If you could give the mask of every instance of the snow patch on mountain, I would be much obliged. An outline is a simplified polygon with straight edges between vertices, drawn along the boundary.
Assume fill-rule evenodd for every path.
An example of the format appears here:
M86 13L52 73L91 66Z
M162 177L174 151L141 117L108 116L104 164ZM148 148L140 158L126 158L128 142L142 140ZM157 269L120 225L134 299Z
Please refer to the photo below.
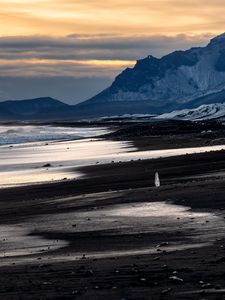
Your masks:
M205 49L189 50L194 52L198 58L198 62L192 66L182 65L177 68L172 68L167 70L162 78L155 77L149 78L149 82L142 85L135 91L125 90L122 87L110 95L107 99L109 101L138 101L147 100L158 105L166 102L171 103L175 102L178 104L185 103L197 98L213 93L218 92L225 89L225 72L223 72L216 70L215 65L221 52L217 49L209 47Z
M213 103L215 104L203 105L199 106L198 108L192 109L184 109L179 111L175 111L168 113L163 114L156 117L154 118L157 119L168 119L185 120L198 121L202 120L206 120L221 119L219 120L225 119L225 103Z

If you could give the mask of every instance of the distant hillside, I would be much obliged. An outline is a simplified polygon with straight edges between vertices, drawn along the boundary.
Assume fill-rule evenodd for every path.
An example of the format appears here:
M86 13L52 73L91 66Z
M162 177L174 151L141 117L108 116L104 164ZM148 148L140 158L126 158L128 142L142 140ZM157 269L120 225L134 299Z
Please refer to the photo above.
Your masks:
M0 121L4 121L13 120L16 118L15 114L12 113L3 107L0 106Z
M39 98L27 100L16 100L10 101L0 102L0 120L47 120L68 119L72 119L74 116L74 107L66 104L50 97L44 98Z
M0 103L0 108L2 108L10 112L10 113L27 116L43 113L45 110L63 108L67 107L68 105L57 100L49 97L45 97L47 98L40 98L28 100L21 100L7 101Z

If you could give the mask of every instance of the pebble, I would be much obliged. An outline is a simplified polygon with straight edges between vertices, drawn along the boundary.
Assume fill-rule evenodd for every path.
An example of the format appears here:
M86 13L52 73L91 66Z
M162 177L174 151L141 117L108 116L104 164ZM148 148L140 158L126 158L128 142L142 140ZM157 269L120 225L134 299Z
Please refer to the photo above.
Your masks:
M167 295L168 294L172 291L172 288L168 288L168 289L162 291L161 294Z
M45 168L53 166L49 163L44 165L41 167Z
M160 244L155 247L157 248L167 246L170 244L167 242L163 242L161 243Z
M157 261L160 260L160 257L157 257L153 258L153 261Z
M140 281L145 282L146 280L146 278L140 278Z
M208 289L213 288L213 285L210 283L206 283L205 285L204 283L201 287L204 289Z
M183 279L176 276L170 276L169 279L175 283L182 283L185 281Z
M93 270L87 270L84 275L86 276L84 277L89 277L94 276L94 274Z

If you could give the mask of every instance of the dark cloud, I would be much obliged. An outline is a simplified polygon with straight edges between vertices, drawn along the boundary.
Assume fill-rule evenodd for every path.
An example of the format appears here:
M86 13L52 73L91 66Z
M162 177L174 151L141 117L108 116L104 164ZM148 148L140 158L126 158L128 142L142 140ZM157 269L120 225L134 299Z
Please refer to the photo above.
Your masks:
M83 60L93 59L104 60L108 59L111 60L135 60L143 56L150 54L158 56L161 56L176 49L185 49L194 46L200 46L205 44L209 38L209 35L194 36L178 35L174 37L160 36L134 36L100 35L96 36L82 35L78 35L74 34L66 37L57 38L36 36L26 37L4 37L0 38L0 58L2 59L41 58L39 59L68 60L74 59Z
M185 49L195 46L201 46L207 43L211 35L192 36L182 35L178 35L173 37L161 36L119 36L115 34L109 35L103 34L91 36L87 35L74 35L58 38L37 36L19 37L0 37L0 100L20 98L30 98L42 96L51 96L60 99L65 99L73 103L87 99L102 89L106 88L117 74L121 72L126 66L123 61L132 65L135 60L151 54L159 57L177 49ZM119 60L121 63L115 63Z
M0 63L0 74L3 76L13 77L15 76L19 77L38 76L46 76L48 77L61 76L78 78L83 77L108 77L112 78L125 68L119 65L114 67L115 68L99 65L95 65L87 63L82 64L82 62L60 61L55 61L54 60L52 64L51 61L43 62L32 62L32 63L24 61L16 61L10 64L4 63L5 64Z

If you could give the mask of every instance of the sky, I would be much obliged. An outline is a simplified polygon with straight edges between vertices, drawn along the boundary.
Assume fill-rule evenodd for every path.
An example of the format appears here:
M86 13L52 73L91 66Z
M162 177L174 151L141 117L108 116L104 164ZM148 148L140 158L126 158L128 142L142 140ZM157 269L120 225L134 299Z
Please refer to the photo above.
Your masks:
M225 4L224 0L129 0L0 0L0 101L11 99L21 99L48 96L73 104L86 100L111 84L113 78L125 68L134 66L136 60L151 54L160 57L177 49L187 49L193 46L202 46L207 44L210 38L225 31Z

